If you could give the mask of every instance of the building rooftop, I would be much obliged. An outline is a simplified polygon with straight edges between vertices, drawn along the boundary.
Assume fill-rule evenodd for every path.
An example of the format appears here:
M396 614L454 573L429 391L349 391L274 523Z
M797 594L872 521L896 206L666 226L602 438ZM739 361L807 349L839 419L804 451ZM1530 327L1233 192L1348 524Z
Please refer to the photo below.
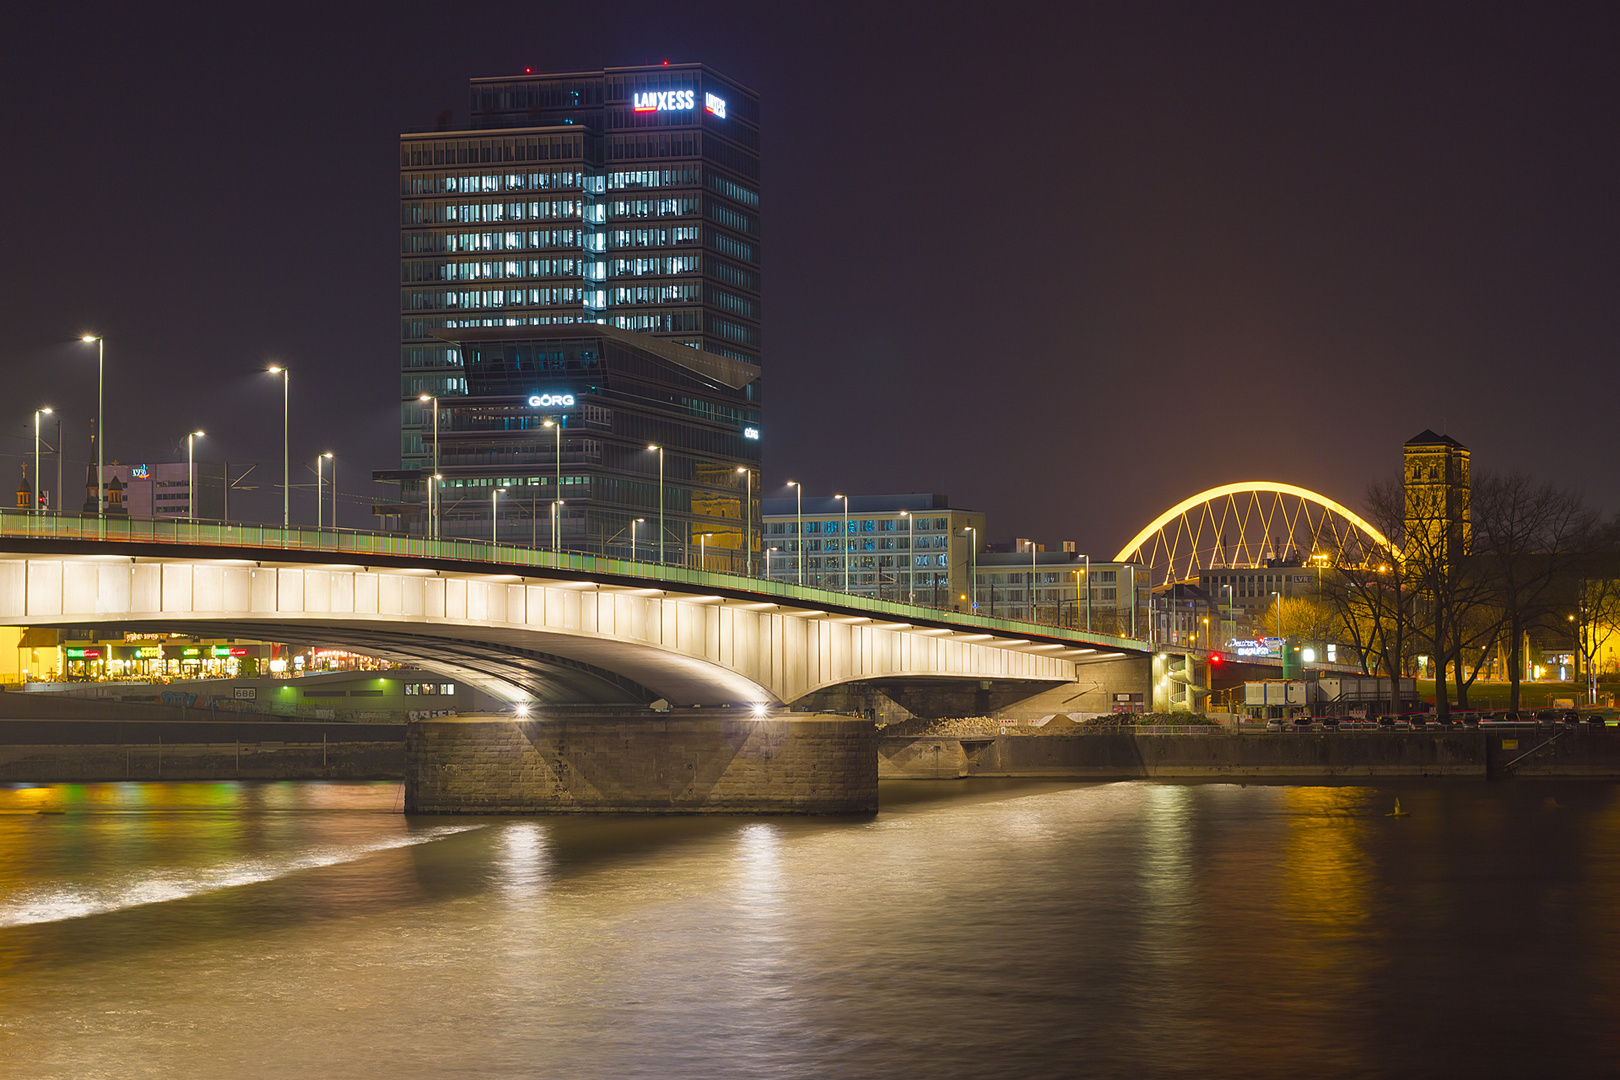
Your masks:
M1447 435L1438 434L1429 429L1425 430L1406 441L1405 446L1427 446L1436 445L1453 447L1459 449L1467 449L1464 445Z

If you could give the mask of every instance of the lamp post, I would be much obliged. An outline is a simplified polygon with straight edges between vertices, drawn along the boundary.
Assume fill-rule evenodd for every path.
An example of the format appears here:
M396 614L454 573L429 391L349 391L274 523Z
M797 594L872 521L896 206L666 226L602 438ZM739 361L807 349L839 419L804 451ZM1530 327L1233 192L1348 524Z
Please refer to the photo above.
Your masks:
M1089 633L1092 629L1092 588L1090 584L1090 564L1089 555L1083 555L1085 562L1086 606L1086 628Z
M429 477L429 487L430 507L436 512L442 497L442 475L436 472ZM433 531L436 533L436 527Z
M645 518L637 518L632 521L631 526L632 539L631 548L631 561L635 561L637 557L638 545L637 528L639 524L645 522Z
M661 565L665 562L665 487L664 483L665 457L665 451L661 445L649 444L648 450L658 452L659 488L658 503L659 507L658 528L658 560Z
M195 493L194 440L199 437L203 437L205 433L199 430L187 434L188 482L188 520L195 522Z
M849 527L849 504L847 495L835 494L834 498L843 501L843 538L841 544L843 556L843 591L850 592Z
M908 572L908 603L915 603L915 566L914 543L914 518L909 511L900 511L901 515L907 519L908 527L908 546L907 550Z
M270 366L267 373L282 375L284 404L283 413L284 472L283 493L283 528L287 527L290 523L290 459L288 435L289 431L289 408L290 404L289 387L289 370L280 366Z
M498 495L508 490L504 487L498 487L493 489L491 494L492 504L492 518L491 541L493 544L498 542L497 531L498 517L497 519Z
M751 490L752 471L746 467L738 467L736 471L745 475L745 575L752 577L752 495Z
M331 508L330 524L334 530L338 527L337 517L338 493L336 478L336 463L334 454L329 451L326 456L331 462L331 468L328 482L331 493Z
M40 485L40 416L53 413L52 407L43 407L34 411L34 457L35 461L34 478L34 512L39 512L41 502L39 489Z
M1036 604L1035 595L1036 573L1036 543L1031 539L1028 543L1031 556L1031 570L1029 595L1030 605L1030 622L1036 622Z
M334 455L330 452L324 452L316 457L317 473L317 530L323 529L322 512L322 481L323 463L328 459L332 459ZM335 515L335 494L334 496L334 517Z
M976 527L968 526L964 530L970 534L970 578L969 582L971 599L970 610L976 613L978 606L976 563Z
M419 396L419 401L432 402L433 451L432 456L432 476L436 481L440 472L439 447L439 399L436 395L423 394ZM430 485L429 504L429 526L430 536L436 540L439 534L438 523L438 508L434 497L436 493L433 489L437 485Z
M543 419L542 426L554 428L556 433L555 489L555 499L553 513L553 529L552 548L554 552L560 550L561 489L562 427L562 417Z
M104 480L104 452L105 438L104 415L104 337L85 333L80 340L85 343L95 342L98 347L98 406L96 440L97 450L97 515L104 517L105 513Z
M802 486L799 482L788 480L787 485L795 488L797 500L796 540L798 552L798 584L802 587L805 583L804 577L805 559L805 542L803 526L802 495Z
M706 540L710 533L699 534L700 544L700 570L706 570L707 566L706 559Z

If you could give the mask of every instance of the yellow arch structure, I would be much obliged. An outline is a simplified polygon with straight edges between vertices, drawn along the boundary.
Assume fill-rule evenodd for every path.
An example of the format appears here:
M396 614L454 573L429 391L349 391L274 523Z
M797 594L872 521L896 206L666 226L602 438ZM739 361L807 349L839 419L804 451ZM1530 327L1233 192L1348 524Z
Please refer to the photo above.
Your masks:
M1390 542L1380 531L1347 507L1319 493L1294 485L1265 481L1251 481L1221 485L1187 498L1164 512L1132 538L1116 556L1115 561L1126 562L1153 535L1194 507L1232 495L1266 493L1297 497L1315 504L1342 517L1385 547L1391 547Z

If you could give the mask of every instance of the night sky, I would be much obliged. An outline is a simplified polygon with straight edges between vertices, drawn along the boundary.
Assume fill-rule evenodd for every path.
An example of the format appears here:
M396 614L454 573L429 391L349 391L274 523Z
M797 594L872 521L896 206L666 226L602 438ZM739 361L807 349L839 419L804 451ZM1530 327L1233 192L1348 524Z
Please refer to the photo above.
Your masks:
M992 540L1031 535L1105 558L1160 509L1209 485L1248 478L1295 482L1358 506L1367 483L1395 473L1402 440L1429 426L1471 445L1477 469L1518 469L1582 489L1606 510L1620 507L1614 460L1620 284L1620 9L1613 5L694 4L29 5L8 11L4 57L6 394L0 444L11 477L30 450L32 409L50 403L68 416L70 504L78 505L95 390L93 350L75 340L87 328L107 335L109 460L183 460L184 432L201 426L209 460L256 461L267 484L280 482L280 393L267 362L292 367L294 462L337 452L346 526L370 525L371 469L398 466L398 133L428 127L444 107L465 122L469 77L671 60L707 62L759 91L763 104L766 493L798 478L808 494L937 491L990 515ZM294 519L314 519L312 493L294 491ZM252 511L277 514L279 494L261 488Z

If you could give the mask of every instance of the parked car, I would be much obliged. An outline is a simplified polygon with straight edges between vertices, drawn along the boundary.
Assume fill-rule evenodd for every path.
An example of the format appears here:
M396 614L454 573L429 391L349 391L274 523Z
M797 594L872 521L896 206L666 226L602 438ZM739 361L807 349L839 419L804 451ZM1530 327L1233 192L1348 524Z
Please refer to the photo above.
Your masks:
M1321 719L1321 724L1324 730L1332 732L1336 732L1340 729L1341 721L1339 717L1335 716L1326 716Z
M1562 711L1560 719L1567 725L1578 725L1582 718L1579 711L1572 709Z
M1283 720L1279 719L1268 719L1265 724L1265 727L1268 732L1280 732L1284 731L1286 726Z
M1438 727L1442 729L1449 729L1454 728L1459 721L1466 724L1471 720L1477 725L1478 719L1476 714L1469 713L1465 713L1455 717L1443 717L1437 718L1435 722Z
M1606 722L1601 715L1593 714L1586 717L1586 722L1589 730L1603 730L1606 726Z
M1295 731L1306 731L1311 729L1313 725L1313 718L1307 715L1296 717L1293 721L1293 727Z

